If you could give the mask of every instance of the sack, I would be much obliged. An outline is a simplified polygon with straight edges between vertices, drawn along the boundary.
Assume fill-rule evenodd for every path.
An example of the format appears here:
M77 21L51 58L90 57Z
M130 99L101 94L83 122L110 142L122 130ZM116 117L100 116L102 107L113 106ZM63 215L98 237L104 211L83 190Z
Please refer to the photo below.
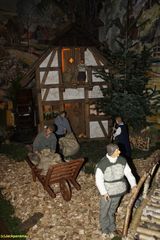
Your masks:
M35 153L30 152L29 151L28 156L30 160L35 166L39 164L40 160L39 156Z
M59 143L60 147L62 150L64 156L66 157L71 156L75 154L79 151L80 147L80 146L75 137L73 133L70 133L66 134L66 136L59 139Z
M38 155L40 159L40 160L37 166L38 169L42 169L41 175L46 175L49 168L49 167L59 163L62 163L62 160L59 154L54 152L50 151L50 149L44 149L39 153L38 154Z

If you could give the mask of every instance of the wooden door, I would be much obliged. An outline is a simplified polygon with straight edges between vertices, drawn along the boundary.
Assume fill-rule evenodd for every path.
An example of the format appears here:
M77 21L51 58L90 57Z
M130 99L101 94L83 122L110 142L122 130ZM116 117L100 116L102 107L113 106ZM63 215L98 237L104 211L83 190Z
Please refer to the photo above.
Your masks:
M80 48L63 48L62 51L62 65L63 81L64 83L75 82L76 82L76 78L77 64L79 63L80 59Z
M76 137L80 137L82 134L85 135L86 135L86 131L85 116L85 107L84 103L80 102L75 102L77 103L68 103L64 104L64 108L67 113L67 117L70 122L72 129L76 136Z

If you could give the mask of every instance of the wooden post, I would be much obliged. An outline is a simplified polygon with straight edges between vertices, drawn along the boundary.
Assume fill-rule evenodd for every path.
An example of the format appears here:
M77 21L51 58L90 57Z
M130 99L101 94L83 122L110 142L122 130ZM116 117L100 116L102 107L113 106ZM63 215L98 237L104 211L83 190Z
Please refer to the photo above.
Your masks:
M148 191L151 179L151 175L152 176L157 165L156 163L155 165L152 169L151 173L149 174L148 175L144 185L143 196L142 195L143 199L146 198Z
M36 84L37 96L38 110L39 122L38 131L41 131L44 125L43 111L42 106L42 98L41 94L40 79L40 72L38 67L36 70Z
M137 188L135 192L131 197L129 203L127 207L126 216L123 229L123 236L127 236L128 229L131 213L133 205L141 188L144 183L149 175L154 173L154 171L156 167L157 163L155 163L155 164L149 171L144 173L144 174L140 179L138 183ZM147 190L148 192L148 189Z
M127 234L129 224L131 213L132 208L138 194L140 190L148 175L147 174L146 172L140 179L138 185L137 184L137 189L135 193L132 195L128 205L127 208L126 216L123 229L123 236L126 236Z

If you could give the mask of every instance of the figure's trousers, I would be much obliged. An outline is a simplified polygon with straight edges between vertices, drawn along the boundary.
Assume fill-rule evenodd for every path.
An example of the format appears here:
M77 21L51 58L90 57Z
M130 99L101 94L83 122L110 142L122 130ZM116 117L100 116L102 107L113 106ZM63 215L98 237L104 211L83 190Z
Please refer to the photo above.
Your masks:
M116 197L113 197L108 200L105 200L104 197L101 197L100 202L100 217L99 215L100 226L103 233L107 233L107 234L111 232L115 231L116 228L115 223L115 213L118 206L119 202L121 198L120 196Z

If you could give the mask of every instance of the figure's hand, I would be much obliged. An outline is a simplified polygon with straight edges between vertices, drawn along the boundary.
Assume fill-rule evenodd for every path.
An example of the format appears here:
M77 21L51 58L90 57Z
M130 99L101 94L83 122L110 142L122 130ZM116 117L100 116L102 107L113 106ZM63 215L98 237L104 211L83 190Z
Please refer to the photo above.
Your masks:
M131 194L134 194L135 193L137 189L137 185L135 186L131 189Z
M36 151L33 152L36 154L40 153L36 150Z
M50 149L51 153L55 153L55 149L51 149L51 151Z
M107 201L111 198L110 197L108 194L107 192L106 194L101 196Z

